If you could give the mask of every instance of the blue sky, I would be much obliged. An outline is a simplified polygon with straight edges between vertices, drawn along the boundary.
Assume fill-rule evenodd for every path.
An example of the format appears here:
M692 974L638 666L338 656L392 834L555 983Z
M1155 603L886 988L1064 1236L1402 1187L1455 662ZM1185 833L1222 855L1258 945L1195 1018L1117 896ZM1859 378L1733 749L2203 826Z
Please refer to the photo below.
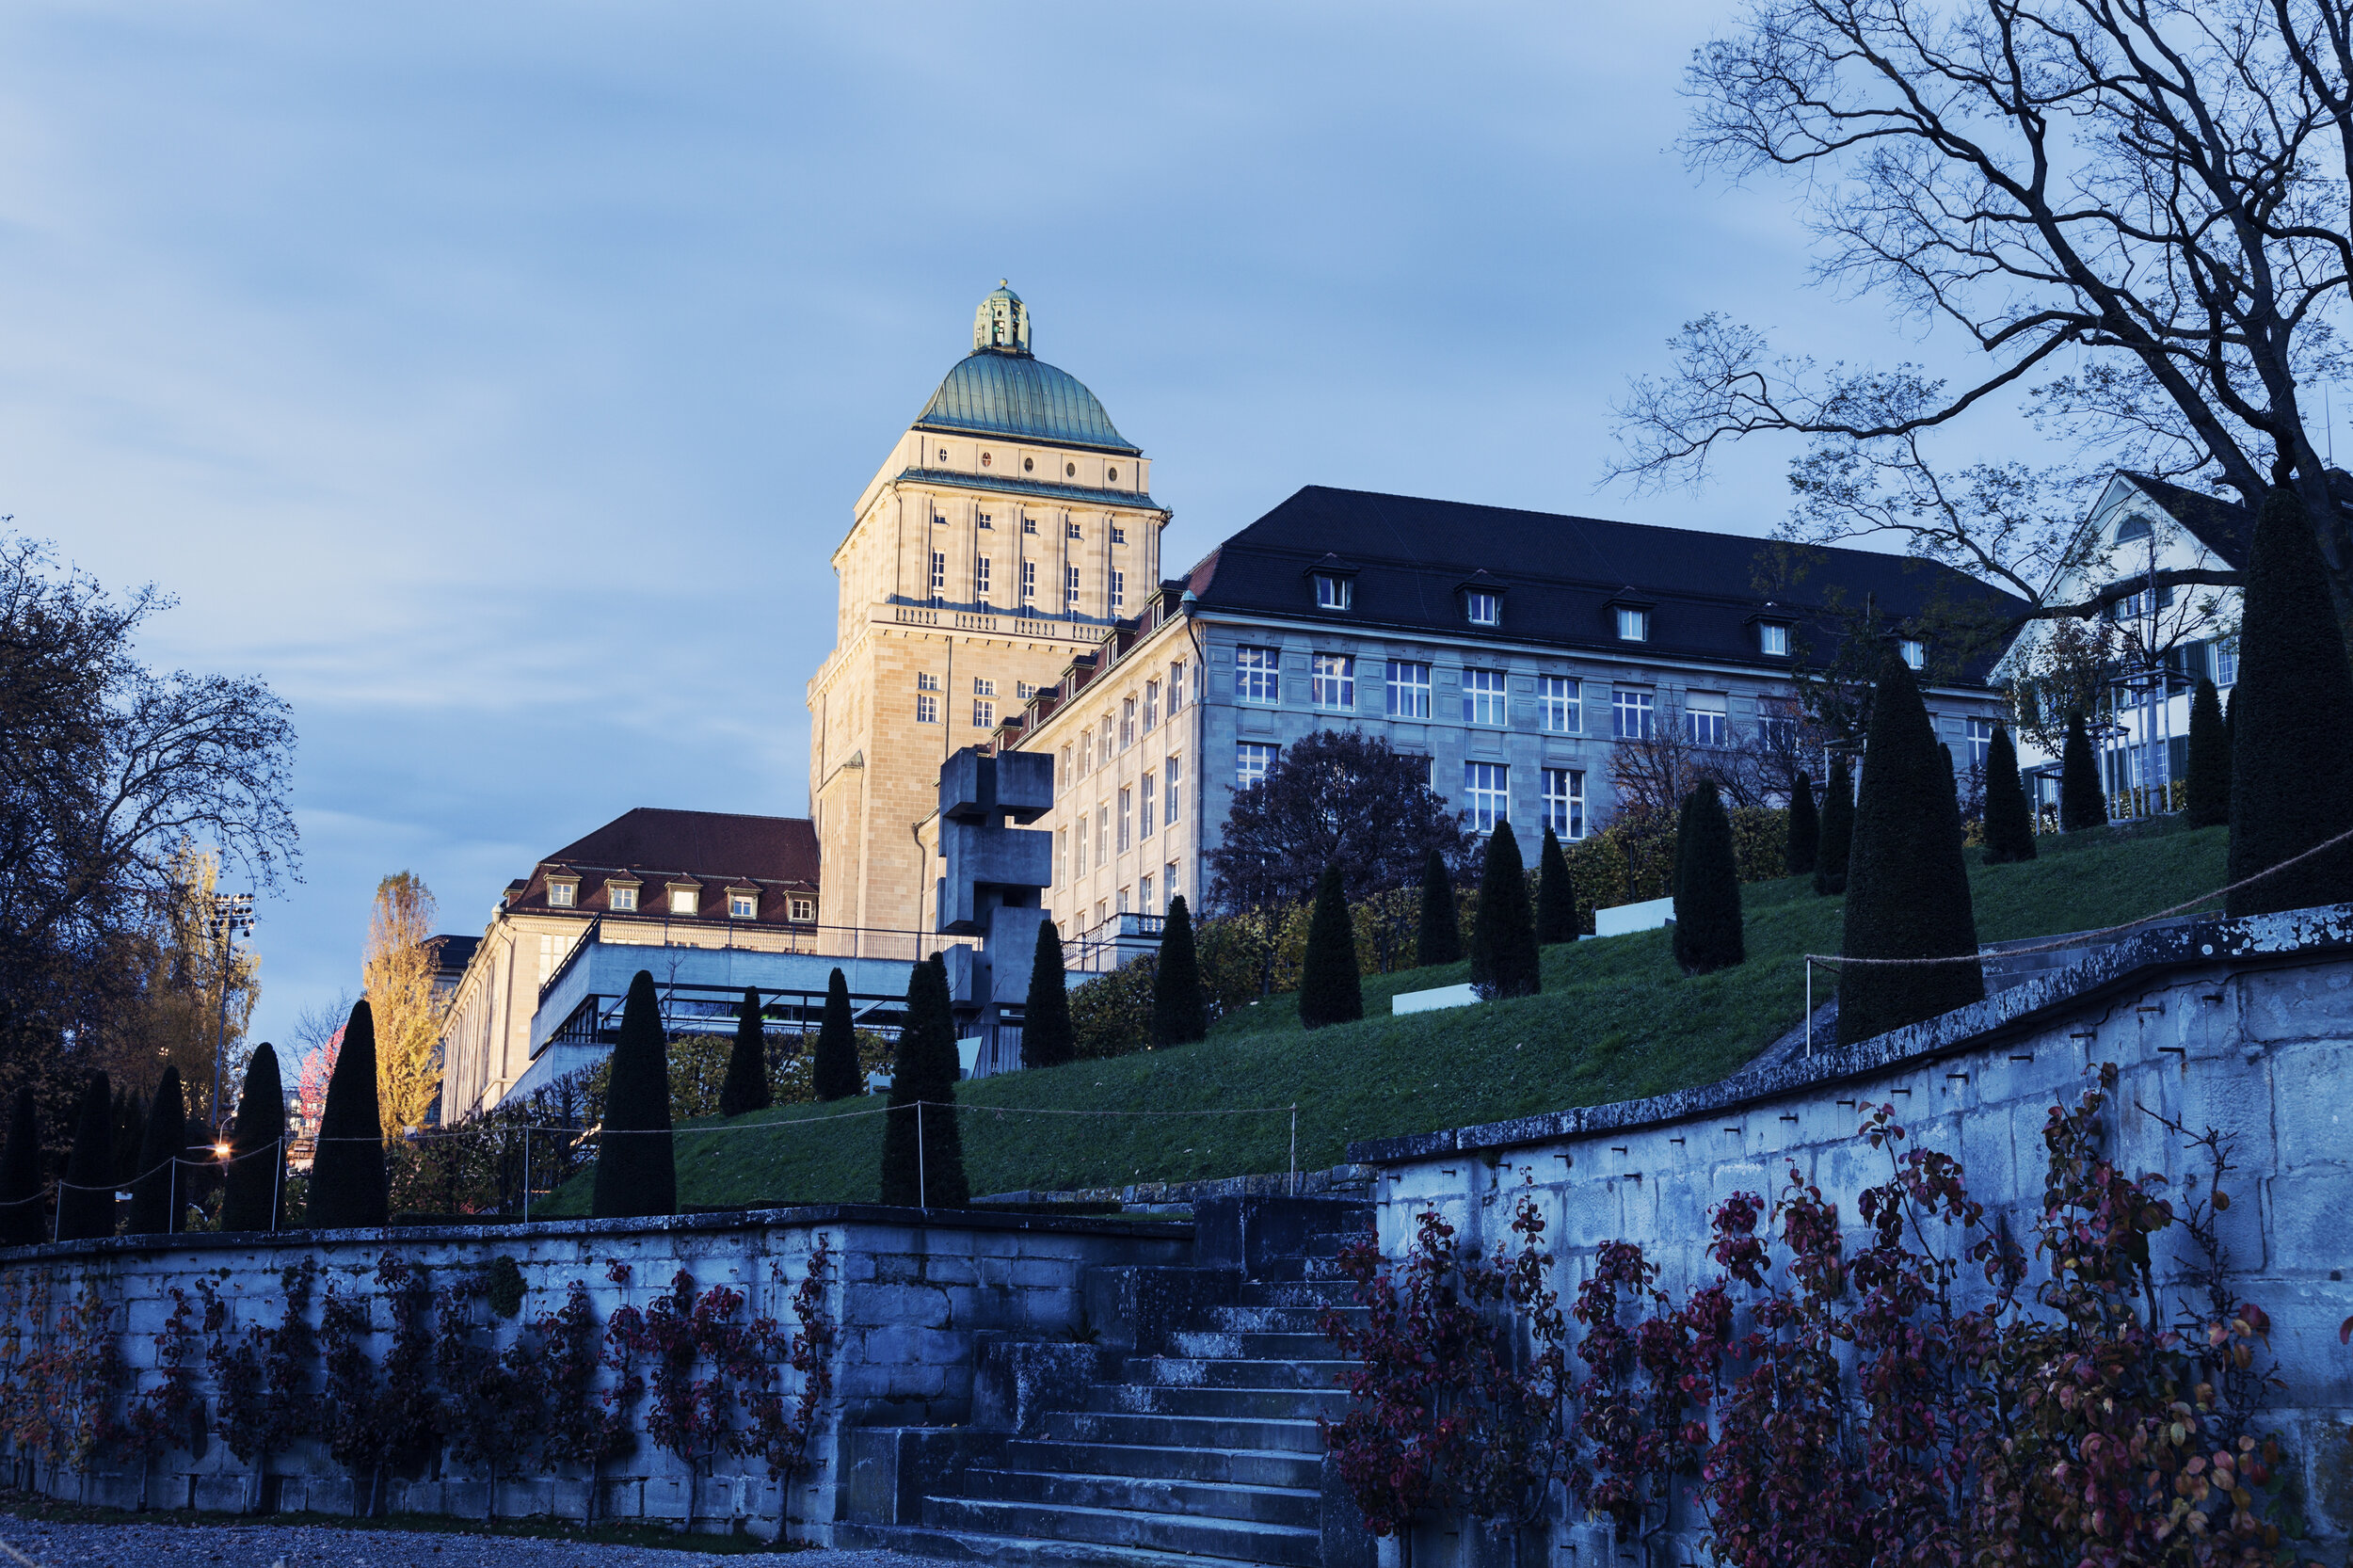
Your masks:
M1782 190L1703 186L1679 163L1680 68L1728 6L999 6L75 4L0 10L0 511L108 583L158 582L180 598L145 644L154 663L262 675L295 706L305 880L261 905L262 1034L286 1040L299 1010L354 987L371 891L386 872L415 870L440 896L443 930L477 932L504 883L561 844L636 804L798 815L807 808L805 682L830 645L834 586L826 563L859 488L968 341L972 307L1001 275L1032 304L1038 354L1080 376L1154 461L1172 571L1307 482L1762 533L1785 512L1779 453L1743 455L1706 490L1640 498L1598 487L1615 397L1686 317L1723 308L1827 359L1887 354L1884 319L1806 288L1806 241Z

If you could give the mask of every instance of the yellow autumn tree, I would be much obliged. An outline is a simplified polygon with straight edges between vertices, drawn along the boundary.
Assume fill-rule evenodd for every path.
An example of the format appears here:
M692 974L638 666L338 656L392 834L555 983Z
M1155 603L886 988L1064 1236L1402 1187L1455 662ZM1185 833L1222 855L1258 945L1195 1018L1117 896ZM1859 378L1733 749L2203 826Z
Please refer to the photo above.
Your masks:
M440 1016L433 997L434 958L432 941L437 902L422 880L406 871L383 878L374 903L362 975L363 991L373 1013L378 1064L378 1098L383 1129L388 1141L399 1137L404 1129L423 1126L438 1092L441 1077Z
M215 1057L227 1046L219 1075L225 1098L232 1102L249 1053L248 1023L259 994L258 959L248 938L242 938L226 965L221 941L209 923L219 871L218 856L184 841L171 851L167 861L168 890L145 929L122 939L116 950L122 994L87 1034L88 1063L143 1096L151 1094L166 1064L178 1066L187 1092L189 1114L199 1123L210 1125Z

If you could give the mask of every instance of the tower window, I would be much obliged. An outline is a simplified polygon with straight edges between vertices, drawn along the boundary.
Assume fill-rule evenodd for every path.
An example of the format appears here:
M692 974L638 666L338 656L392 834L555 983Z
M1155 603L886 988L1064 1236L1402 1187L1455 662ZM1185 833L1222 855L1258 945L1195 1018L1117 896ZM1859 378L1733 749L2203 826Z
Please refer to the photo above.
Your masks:
M976 579L975 585L977 598L985 599L990 591L991 570L992 564L989 557L982 556L976 559Z
M949 457L948 449L940 448L937 452L937 460L942 463L948 462Z
M1025 472L1034 471L1034 459L1026 456L1023 459L1023 468Z
M940 690L940 676L934 672L918 672L916 681L918 690L935 692Z
M1037 532L1037 525L1035 520L1025 516L1021 520L1021 530L1024 535L1034 536Z
M1125 570L1113 569L1110 574L1110 607L1112 614L1117 614L1124 606L1124 589Z
M1036 567L1034 562L1022 562L1020 568L1020 587L1022 602L1033 605L1036 594Z
M1112 526L1110 531L1111 535L1111 542L1114 544L1124 544L1126 540L1125 530L1117 526Z
M991 515L984 512L978 514L978 525L981 529L993 531L993 522Z
M995 702L985 699L976 699L973 704L972 724L975 728L986 729L995 728Z
M946 573L946 557L944 552L934 552L931 557L930 592L936 600L944 595Z
M1107 468L1107 481L1115 483L1118 478L1118 470L1115 465Z
M1066 537L1073 539L1083 539L1083 533L1081 527L1074 522L1066 522Z
M916 699L916 722L920 724L936 724L939 722L937 696L928 693L918 693Z
M1065 462L1065 477L1075 477L1076 473L1075 462Z
M973 681L973 692L974 696L997 696L997 689L992 678L974 677Z
M984 451L980 455L980 462L982 467L986 468L992 466L992 455Z
M1080 571L1077 566L1067 566L1064 571L1065 607L1074 612L1078 609L1080 601Z

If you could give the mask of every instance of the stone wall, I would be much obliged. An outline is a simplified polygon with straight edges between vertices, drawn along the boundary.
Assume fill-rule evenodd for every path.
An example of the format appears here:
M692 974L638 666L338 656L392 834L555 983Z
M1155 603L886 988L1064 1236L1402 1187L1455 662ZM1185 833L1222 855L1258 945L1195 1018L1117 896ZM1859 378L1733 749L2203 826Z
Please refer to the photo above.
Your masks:
M1889 1159L1853 1135L1868 1108L1889 1104L1913 1139L1961 1160L1971 1193L2030 1238L2045 1170L2041 1133L2049 1107L2079 1097L2100 1064L2114 1064L2121 1080L2104 1119L2121 1169L2165 1174L2176 1194L2195 1190L2199 1157L2164 1120L2195 1133L2217 1128L2233 1141L2237 1167L2219 1228L2240 1276L2235 1289L2268 1311L2284 1385L2273 1412L2299 1459L2306 1512L2337 1560L2353 1519L2353 1353L2339 1341L2339 1324L2353 1314L2353 905L2234 921L2202 921L2125 941L2077 967L1922 1025L1696 1091L1352 1146L1351 1159L1379 1167L1375 1189L1384 1253L1403 1252L1417 1214L1433 1208L1472 1237L1503 1240L1516 1194L1531 1183L1545 1218L1564 1304L1606 1240L1639 1241L1674 1296L1718 1272L1704 1255L1712 1208L1738 1191L1775 1196L1792 1164L1854 1224L1858 1191L1887 1178ZM1606 1528L1567 1519L1554 1526L1552 1568L1616 1568ZM1449 1526L1417 1544L1416 1562L1433 1565L1457 1554ZM1706 1560L1689 1513L1676 1521L1675 1560ZM2167 1256L2160 1276L2178 1278L2183 1259Z
M796 1540L829 1540L843 1428L958 1423L970 1417L976 1336L1068 1339L1087 1333L1084 1271L1099 1265L1159 1265L1190 1259L1190 1226L1102 1219L838 1206L641 1220L118 1239L0 1251L0 1377L16 1388L32 1387L41 1357L73 1353L78 1336L57 1330L61 1311L87 1299L103 1310L103 1340L121 1354L130 1381L105 1406L119 1419L129 1399L158 1384L156 1336L171 1310L174 1287L195 1299L201 1280L226 1305L221 1330L232 1343L249 1327L276 1328L285 1311L280 1273L310 1259L320 1269L317 1291L376 1293L374 1271L388 1252L420 1269L440 1288L511 1258L526 1288L520 1312L501 1319L479 1299L467 1311L503 1351L533 1318L563 1307L573 1280L586 1284L600 1329L625 1304L645 1308L683 1270L700 1291L724 1284L745 1296L744 1316L766 1315L793 1329L792 1301L821 1239L833 1256L824 1291L825 1320L838 1330L830 1360L834 1394L811 1441L808 1467L792 1477L791 1528ZM456 1464L444 1447L385 1484L390 1510L466 1514L639 1517L774 1535L788 1499L762 1462L722 1456L696 1472L644 1435L650 1397L635 1407L635 1452L588 1472L529 1461L497 1485ZM234 1458L215 1429L200 1445L184 1441L145 1465L103 1448L79 1468L24 1436L6 1447L19 1480L54 1495L110 1505L353 1512L367 1505L369 1478L349 1475L316 1439L300 1440L258 1469ZM380 1365L389 1343L387 1308L376 1303L369 1352ZM782 1368L778 1386L797 1396L799 1375ZM209 1404L217 1395L200 1365L199 1390Z

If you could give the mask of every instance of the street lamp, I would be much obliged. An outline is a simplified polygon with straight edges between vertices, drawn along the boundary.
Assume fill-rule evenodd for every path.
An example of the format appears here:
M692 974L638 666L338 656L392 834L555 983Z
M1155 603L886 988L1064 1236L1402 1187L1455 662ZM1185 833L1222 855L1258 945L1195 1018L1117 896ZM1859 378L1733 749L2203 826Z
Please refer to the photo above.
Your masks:
M215 894L212 912L206 925L220 947L218 1027L210 1109L216 1141L222 1137L223 1121L219 1112L226 1048L226 1016L236 936L250 934L254 925L252 894Z

